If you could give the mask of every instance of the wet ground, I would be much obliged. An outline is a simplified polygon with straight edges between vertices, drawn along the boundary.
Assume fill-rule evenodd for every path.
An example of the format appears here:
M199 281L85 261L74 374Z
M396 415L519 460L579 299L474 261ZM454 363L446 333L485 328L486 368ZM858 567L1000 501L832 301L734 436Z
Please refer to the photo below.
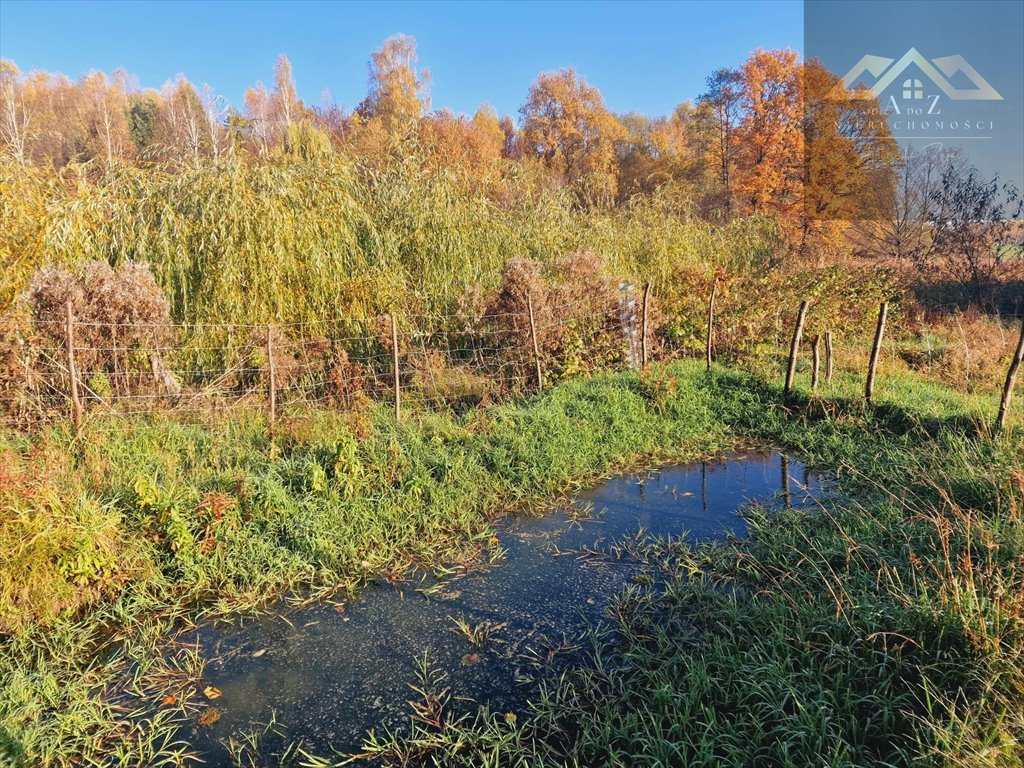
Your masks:
M598 621L610 599L640 571L636 562L614 556L615 544L643 530L654 535L687 536L692 542L745 535L746 523L738 511L750 503L799 506L811 503L822 482L798 462L776 452L746 451L711 461L611 479L578 496L572 504L541 517L508 517L499 527L498 542L508 553L494 564L437 582L414 582L400 586L374 585L342 608L329 601L283 615L249 621L240 626L209 626L199 631L208 682L222 693L212 704L221 716L212 725L181 734L201 750L208 766L230 765L223 741L276 718L279 744L301 739L306 750L321 753L358 751L368 730L404 727L424 656L466 712L484 704L497 713L519 709L530 694L537 671L571 657L585 627ZM460 622L481 635L474 644L456 624Z

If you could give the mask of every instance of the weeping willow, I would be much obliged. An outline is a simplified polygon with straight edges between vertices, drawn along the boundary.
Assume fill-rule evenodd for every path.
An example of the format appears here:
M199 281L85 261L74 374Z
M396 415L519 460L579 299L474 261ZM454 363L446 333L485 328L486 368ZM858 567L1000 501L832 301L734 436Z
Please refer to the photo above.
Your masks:
M0 159L0 251L5 269L0 277L0 311L12 303L41 264L71 266L94 260L148 263L171 303L173 319L184 324L319 323L346 317L363 318L398 307L406 311L449 312L470 292L496 288L507 259L523 255L546 264L578 249L600 253L611 272L636 280L669 281L679 267L751 269L766 262L777 240L773 225L764 219L742 218L727 224L709 223L691 215L669 191L614 209L583 207L569 190L522 192L500 198L485 187L470 183L459 169L434 170L413 156L377 169L361 168L332 153L313 153L306 156L284 155L265 163L237 157L182 170L157 166L112 168L96 175L88 166L69 166L59 171L24 167L9 159ZM510 173L505 186L527 185Z

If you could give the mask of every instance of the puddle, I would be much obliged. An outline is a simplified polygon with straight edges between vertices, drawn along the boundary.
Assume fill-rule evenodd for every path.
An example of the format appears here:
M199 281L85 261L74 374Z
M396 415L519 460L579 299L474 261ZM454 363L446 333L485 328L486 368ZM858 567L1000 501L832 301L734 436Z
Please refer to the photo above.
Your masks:
M608 548L641 528L654 535L687 535L693 541L745 535L746 523L736 510L749 503L807 505L823 483L798 462L778 453L746 451L711 461L611 479L579 495L572 505L539 518L511 517L501 523L498 538L508 555L494 565L453 579L429 598L414 589L422 584L370 586L340 614L332 604L320 604L281 616L249 621L242 626L209 626L197 632L206 663L206 682L222 691L214 704L222 717L210 727L178 733L201 751L207 766L230 766L227 750L218 742L276 718L281 735L272 740L280 746L301 738L304 749L321 754L358 750L368 730L405 727L419 663L426 651L431 669L443 671L444 681L465 711L475 711L478 702L497 712L519 709L533 690L533 677L544 665L566 659L587 623L598 621L609 600L638 573L638 565L627 560L566 554L573 550ZM481 649L453 631L458 618L473 626L491 622L490 636ZM574 522L579 510L592 508L592 517Z

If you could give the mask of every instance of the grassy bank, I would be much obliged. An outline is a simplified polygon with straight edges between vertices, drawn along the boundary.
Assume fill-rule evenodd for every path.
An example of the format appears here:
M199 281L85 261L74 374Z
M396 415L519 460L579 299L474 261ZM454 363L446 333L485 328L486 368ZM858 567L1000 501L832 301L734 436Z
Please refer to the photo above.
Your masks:
M368 744L368 751L396 764L436 765L783 766L823 765L1020 766L1024 757L1024 437L1020 432L997 441L978 436L970 405L945 391L909 379L894 383L886 402L868 412L852 398L854 381L839 382L836 397L785 409L777 405L778 389L722 374L709 395L714 410L734 430L771 439L797 451L814 465L836 467L847 497L812 512L754 513L749 542L691 548L680 542L650 541L641 555L660 577L658 586L635 585L620 595L609 613L609 627L594 633L589 661L545 686L527 717L481 716L474 720L451 719L438 729L414 721L406 734Z
M729 435L709 410L699 407L699 378L685 379L671 397L637 378L608 375L566 384L540 397L463 416L413 415L397 426L383 406L356 417L324 412L291 420L273 446L261 421L241 418L206 426L164 421L97 420L91 423L79 451L60 427L31 439L10 434L4 438L3 522L0 526L2 618L7 634L0 655L0 716L9 752L24 754L29 764L64 765L117 748L125 750L124 765L146 764L170 730L169 722L155 729L142 709L173 690L177 707L163 710L163 718L187 717L202 664L185 650L159 646L173 624L246 608L288 589L320 591L354 588L369 578L429 563L474 558L488 545L493 517L510 508L543 501L640 456L695 457L729 444ZM114 655L104 663L90 661L98 648ZM114 683L127 672L127 685Z
M901 764L916 754L1013 765L1009 739L1020 738L1022 623L1021 431L993 440L973 433L990 419L991 402L969 399L911 377L889 381L869 411L852 398L858 382L840 378L822 400L780 406L776 387L723 370L708 378L698 366L676 363L646 375L613 373L565 382L540 396L459 416L414 413L397 426L383 407L356 416L325 412L290 419L273 445L260 422L235 418L206 425L163 420L95 419L78 448L60 426L31 439L10 433L0 439L3 462L0 591L0 755L14 765L179 764L188 750L173 735L199 704L202 663L193 650L164 643L174 628L264 602L268 595L300 589L306 594L356 588L368 579L439 561L472 559L485 553L495 516L512 507L541 504L613 469L643 460L698 458L748 435L781 441L820 465L837 467L856 503L838 505L823 514L757 518L750 545L692 550L651 544L669 587L623 595L612 631L600 638L591 665L551 684L532 713L417 730L401 742L380 746L384 759L456 764L754 764Z

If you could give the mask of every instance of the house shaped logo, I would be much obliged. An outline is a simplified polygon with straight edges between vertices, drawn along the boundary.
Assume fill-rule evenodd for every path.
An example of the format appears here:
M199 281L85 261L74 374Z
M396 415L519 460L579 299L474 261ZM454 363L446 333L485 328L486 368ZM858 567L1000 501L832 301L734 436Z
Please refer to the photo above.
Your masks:
M960 55L947 56L928 60L914 48L910 48L899 60L873 55L866 55L843 77L843 85L857 92L877 98L891 86L911 65L915 65L921 73L932 81L950 100L1003 100L1002 96ZM924 87L920 78L910 77L901 82L903 99L924 99ZM957 88L949 81L959 73L972 84L974 88ZM866 74L877 79L871 88L854 88L855 84L861 81Z

